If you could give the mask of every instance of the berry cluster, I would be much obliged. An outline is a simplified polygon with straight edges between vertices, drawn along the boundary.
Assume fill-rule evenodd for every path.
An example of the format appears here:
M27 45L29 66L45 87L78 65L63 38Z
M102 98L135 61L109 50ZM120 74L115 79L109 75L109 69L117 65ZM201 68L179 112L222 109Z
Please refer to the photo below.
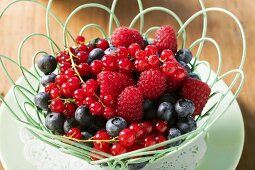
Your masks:
M189 49L180 49L177 53L177 43L175 33L171 26L163 26L155 33L155 37L153 43L142 38L141 34L136 30L125 27L121 27L115 30L110 40L97 38L86 44L83 36L76 37L76 47L68 47L64 50L56 54L56 58L50 55L44 55L38 59L37 66L44 74L41 79L41 83L44 87L44 91L37 94L34 100L39 109L47 111L48 113L45 119L45 126L56 134L60 134L73 141L80 142L97 150L108 153L115 156L138 149L154 145L176 137L189 132L195 130L197 126L194 117L200 115L210 95L210 89L207 84L200 81L199 76L192 71L191 66L192 54ZM57 74L53 73L58 64L59 70ZM178 145L181 141L178 141L170 146ZM92 157L93 161L98 158ZM157 149L163 149L166 147L161 147Z

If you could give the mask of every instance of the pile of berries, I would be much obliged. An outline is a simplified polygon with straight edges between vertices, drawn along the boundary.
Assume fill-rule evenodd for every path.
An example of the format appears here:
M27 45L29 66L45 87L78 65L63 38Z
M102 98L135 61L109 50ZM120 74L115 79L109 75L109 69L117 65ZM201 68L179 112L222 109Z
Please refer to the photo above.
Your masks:
M207 84L201 81L198 75L194 73L191 67L192 54L190 50L185 48L177 51L177 42L175 32L171 26L162 26L155 34L153 41L149 41L143 38L137 30L125 27L121 27L115 30L110 40L97 38L85 45L85 38L81 36L76 37L76 47L68 47L62 51L58 52L55 57L48 55L44 55L38 59L37 66L44 74L41 79L41 83L44 87L44 91L37 94L34 99L35 103L39 109L45 110L48 113L45 119L45 126L55 134L62 135L71 140L83 143L95 149L115 156L128 152L153 145L195 130L197 126L194 118L201 113L208 100L211 91ZM177 145L182 141L178 141L171 145ZM58 72L54 70L59 67ZM163 149L166 147L161 147L157 149ZM98 159L92 157L93 161Z

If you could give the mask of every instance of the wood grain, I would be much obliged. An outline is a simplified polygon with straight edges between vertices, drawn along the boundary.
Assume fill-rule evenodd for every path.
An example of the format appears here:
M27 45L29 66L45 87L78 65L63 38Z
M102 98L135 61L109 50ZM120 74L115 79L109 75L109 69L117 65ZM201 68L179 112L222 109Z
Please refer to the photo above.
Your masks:
M246 31L248 48L246 63L244 69L246 76L246 82L242 92L238 98L238 101L242 110L245 124L245 143L243 153L237 169L240 170L251 170L255 169L255 114L255 107L254 103L255 93L255 84L253 80L255 69L254 55L255 51L254 45L255 41L254 37L255 33L255 2L247 0L234 0L230 1L222 0L215 1L211 0L205 0L206 7L222 7L234 13L241 21ZM0 34L1 40L0 53L17 60L17 49L19 44L25 36L32 32L40 32L45 33L45 10L31 3L23 2L11 8L0 21ZM224 67L222 72L229 70L238 66L240 62L241 50L241 43L240 34L235 24L231 18L223 14L213 12L208 15L208 36L213 38L218 42L221 47L223 55L223 63ZM152 0L147 0L143 2L145 7L155 6L157 5L166 7L177 13L183 21L187 20L190 16L201 8L196 0L185 1L183 0L160 0L156 1ZM68 26L72 34L76 35L84 24L91 23L97 23L103 26L107 31L108 25L108 16L106 12L96 9L91 9L83 11L76 15ZM100 2L109 7L112 1L108 0L78 0L74 1L70 0L56 0L53 4L53 10L60 18L63 21L74 8L81 4L89 2ZM122 0L118 4L116 13L120 20L122 25L128 25L132 19L137 13L138 8L135 0L126 1ZM44 50L49 51L47 41L41 38L33 38L25 45L22 54L24 58L23 64L28 68L31 64L31 60L30 56L35 52L39 50ZM146 13L145 28L156 25L171 24L178 30L177 23L171 18L161 12ZM200 37L202 29L202 18L198 18L188 27L187 31L188 35L187 40L188 45L192 42ZM214 69L217 66L216 51L212 45L206 44L201 57L209 60ZM61 29L56 22L51 20L51 30L53 39L59 44L62 44L62 34ZM10 85L0 71L0 93L6 94ZM20 76L19 71L12 64L8 64L8 71L12 73L12 76L16 79ZM85 33L86 38L89 39L98 35L97 31L91 29ZM11 0L0 0L0 9L2 10ZM42 0L41 3L48 3ZM229 83L229 78L225 81Z

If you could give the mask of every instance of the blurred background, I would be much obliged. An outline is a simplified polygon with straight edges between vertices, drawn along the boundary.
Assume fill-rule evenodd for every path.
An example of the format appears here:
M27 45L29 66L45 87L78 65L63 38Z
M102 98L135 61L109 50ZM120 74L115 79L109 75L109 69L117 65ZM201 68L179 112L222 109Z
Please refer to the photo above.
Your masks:
M222 7L234 13L240 20L246 32L248 48L247 59L244 69L246 76L246 83L238 99L243 114L246 133L243 153L237 169L242 170L251 170L255 169L255 108L254 104L255 94L255 84L252 79L255 71L254 55L255 51L254 47L255 43L254 35L255 31L255 3L248 0L233 0L229 1L223 0L207 0L204 2L206 7ZM45 10L33 3L27 2L20 2L7 11L0 21L0 34L1 40L0 53L12 58L17 61L17 50L20 42L29 34L33 32L42 33L46 33L45 24ZM212 12L208 14L208 31L207 36L212 37L218 42L222 50L223 56L223 66L222 73L228 70L238 67L241 59L241 40L240 33L236 24L230 17L222 13ZM156 0L143 0L144 8L152 6L162 6L168 8L173 11L180 17L183 22L187 20L192 14L201 9L198 0ZM109 15L105 11L98 9L87 9L76 14L67 27L73 35L77 35L82 27L86 24L91 23L96 23L101 25L107 32ZM68 15L79 5L90 2L98 2L109 7L111 6L112 0L55 0L52 5L54 13L64 22ZM128 26L138 12L138 8L136 0L119 0L116 10L116 14L122 25ZM48 43L46 39L38 38L33 38L25 44L22 53L23 57L28 59L21 63L27 67L31 67L31 56L37 51L41 50L50 51ZM145 15L145 29L154 26L159 26L167 24L172 25L177 31L179 28L177 22L166 14L162 12L152 12ZM187 45L189 45L201 36L203 23L202 16L190 24L187 30ZM214 46L210 44L206 44L202 53L202 58L208 60L212 64L212 68L215 69L217 65L217 54ZM50 24L52 39L59 45L63 44L62 29L52 18ZM10 87L2 73L0 71L0 94L5 95ZM96 29L90 29L83 34L88 40L101 34ZM8 63L8 70L12 75L16 80L20 75L18 69ZM0 0L0 10L2 11L6 5L13 0ZM40 3L47 4L47 0L38 0ZM140 26L138 21L135 28ZM229 83L230 78L225 81ZM0 170L2 169L0 164Z

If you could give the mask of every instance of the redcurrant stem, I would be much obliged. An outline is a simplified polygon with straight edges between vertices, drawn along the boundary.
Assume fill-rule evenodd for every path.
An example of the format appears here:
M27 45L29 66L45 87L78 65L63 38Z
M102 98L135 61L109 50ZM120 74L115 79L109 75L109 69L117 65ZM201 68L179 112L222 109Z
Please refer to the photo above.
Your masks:
M93 138L91 138L87 140L80 140L75 138L64 136L63 135L64 138L75 141L80 143L93 142L108 142L109 143L114 142L118 142L118 140L119 142L118 137L115 137L109 140L93 140Z
M75 102L75 100L71 98L66 98L68 99L62 98L57 98L63 101L65 102L63 103L71 103ZM48 101L53 101L55 99L52 99Z
M102 101L101 101L100 97L95 94L97 93L94 93L94 95L102 105L104 108L106 107Z
M70 58L72 65L72 67L76 73L80 80L83 85L85 83L81 77L77 69L76 68L77 65L74 63L73 58L73 57L77 57L75 55L74 56L70 50L68 42L68 37L66 37L67 47L67 48ZM95 94L94 95L102 105L104 108L106 107L99 97Z
M67 46L67 48L70 58L72 65L72 67L76 73L82 83L84 83L84 82L79 73L75 66L75 64L73 59L74 53L73 55L69 47L68 42L68 38L66 35L66 40L68 48Z

